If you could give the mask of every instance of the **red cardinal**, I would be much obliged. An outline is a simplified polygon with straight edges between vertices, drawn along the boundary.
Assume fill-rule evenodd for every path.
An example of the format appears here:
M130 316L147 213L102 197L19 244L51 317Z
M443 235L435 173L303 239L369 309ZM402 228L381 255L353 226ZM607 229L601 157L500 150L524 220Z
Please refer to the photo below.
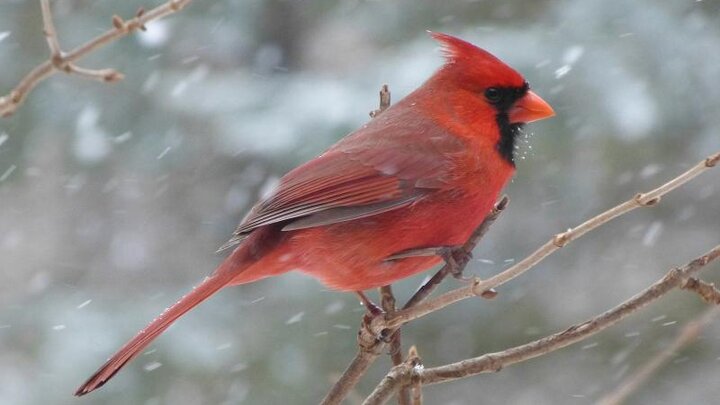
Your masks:
M501 190L514 173L513 155L516 139L523 124L553 116L553 109L531 90L522 75L489 53L467 42L445 34L431 33L444 47L447 62L419 88L356 131L344 138L321 155L286 174L273 194L255 205L223 248L237 246L213 274L153 321L114 355L75 392L82 396L103 385L178 318L224 287L247 283L293 270L299 270L317 278L330 288L345 291L360 291L386 285L436 266L443 260L437 256L411 257L390 260L396 253L419 249L462 245L491 209Z

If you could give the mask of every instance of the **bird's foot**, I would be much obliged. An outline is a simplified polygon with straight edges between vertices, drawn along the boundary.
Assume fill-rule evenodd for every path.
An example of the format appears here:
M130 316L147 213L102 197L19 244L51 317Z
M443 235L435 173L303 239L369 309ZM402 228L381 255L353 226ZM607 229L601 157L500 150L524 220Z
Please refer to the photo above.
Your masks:
M383 329L377 332L376 322L375 320L379 318L385 318L386 312L380 307L374 303L361 291L356 291L356 293L360 299L361 303L365 306L366 312L363 318L361 328L368 332L373 338L375 340L381 341L385 343L390 343L392 336L390 329Z
M457 246L453 247L445 247L439 252L439 256L447 263L450 274L456 279L464 281L469 281L473 278L463 276L463 270L472 258L472 253L467 251L463 246Z
M455 278L464 281L469 281L472 279L463 276L463 270L472 257L472 253L467 251L463 246L439 246L435 247L429 247L404 250L387 257L384 261L390 261L413 257L421 257L438 256L442 258L448 266L450 274Z

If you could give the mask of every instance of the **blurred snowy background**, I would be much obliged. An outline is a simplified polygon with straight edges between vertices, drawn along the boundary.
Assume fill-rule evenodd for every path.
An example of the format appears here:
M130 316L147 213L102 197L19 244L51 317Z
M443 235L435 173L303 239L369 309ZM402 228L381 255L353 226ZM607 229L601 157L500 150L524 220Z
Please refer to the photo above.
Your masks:
M224 291L185 317L103 389L81 400L70 396L76 387L127 339L212 270L222 257L214 253L258 196L289 169L310 158L368 119L381 83L389 83L396 101L421 83L443 60L425 29L449 32L483 46L523 72L535 90L556 108L557 118L530 126L514 182L506 189L513 202L477 251L470 271L482 276L494 274L518 260L559 231L674 176L720 147L720 1L569 1L360 1L198 0L182 13L148 26L148 32L119 41L81 63L88 67L116 67L127 79L112 86L59 75L42 84L13 118L0 120L0 404L272 404L317 402L356 351L355 334L363 310L352 295L328 291L311 278L296 274ZM669 269L709 249L720 241L720 173L711 172L664 199L658 207L630 214L564 249L529 273L501 288L497 300L468 300L404 328L404 345L416 344L427 365L436 365L523 343L599 313L640 290ZM593 402L668 343L687 320L705 307L690 293L674 293L656 305L592 339L553 354L488 375L425 389L427 404L573 404ZM635 403L711 403L720 396L720 326L717 322L633 398ZM6 93L26 71L47 57L38 0L1 0L0 5L0 92ZM53 2L62 45L68 49L109 28L111 15L131 16L140 5L150 8L161 1L57 0ZM384 357L362 382L355 397L369 392L389 366ZM397 296L407 298L423 276L396 285ZM705 272L710 280L720 279L717 265Z

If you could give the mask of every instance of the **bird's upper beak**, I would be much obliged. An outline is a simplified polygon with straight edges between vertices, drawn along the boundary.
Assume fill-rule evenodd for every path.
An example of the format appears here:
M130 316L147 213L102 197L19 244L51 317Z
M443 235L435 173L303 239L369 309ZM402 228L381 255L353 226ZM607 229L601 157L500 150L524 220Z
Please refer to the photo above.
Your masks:
M527 123L551 117L555 115L553 108L544 100L532 91L528 91L525 96L524 96L517 101L510 110L508 114L511 123Z

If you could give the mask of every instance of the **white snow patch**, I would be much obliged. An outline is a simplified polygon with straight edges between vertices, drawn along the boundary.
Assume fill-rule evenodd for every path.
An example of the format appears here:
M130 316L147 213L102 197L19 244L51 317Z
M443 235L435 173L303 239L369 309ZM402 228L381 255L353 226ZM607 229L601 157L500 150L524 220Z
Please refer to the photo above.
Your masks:
M171 92L172 97L177 97L183 94L187 88L188 84L187 80L181 80L174 86Z
M160 74L157 71L153 71L148 77L143 84L141 89L142 93L146 94L154 90L159 82L160 78Z
M272 196L275 192L280 183L280 179L275 176L270 176L261 187L259 194L262 199L266 199Z
M646 136L653 128L658 120L658 108L656 102L649 93L647 83L639 78L632 77L628 74L616 75L611 85L606 85L603 90L607 95L603 100L611 118L627 138L636 139Z
M658 221L654 221L649 225L647 230L644 235L642 241L643 245L649 247L654 246L663 230L663 226L662 222Z
M324 312L328 315L332 315L338 313L344 308L345 304L343 301L338 300L327 305Z
M111 152L111 145L109 141L107 132L98 124L100 113L96 107L89 106L84 108L78 116L76 123L76 133L74 145L74 152L77 159L86 163L95 163L104 159Z
M140 44L148 48L157 48L162 46L167 42L170 37L170 23L166 20L156 20L146 25L147 31L141 31L137 37Z
M640 175L642 179L648 178L655 175L655 174L659 173L662 168L662 166L658 164L651 164L647 165L641 170Z
M584 52L584 47L579 45L575 45L566 49L564 53L562 58L564 63L568 65L573 65L583 56Z

